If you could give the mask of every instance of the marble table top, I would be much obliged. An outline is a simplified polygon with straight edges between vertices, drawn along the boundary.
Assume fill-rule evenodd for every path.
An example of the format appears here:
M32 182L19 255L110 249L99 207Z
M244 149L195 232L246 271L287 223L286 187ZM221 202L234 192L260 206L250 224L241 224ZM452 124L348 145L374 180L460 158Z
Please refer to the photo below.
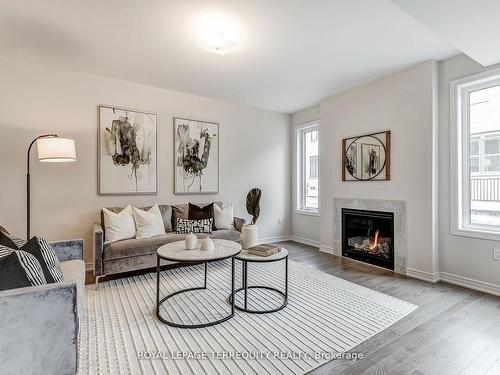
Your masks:
M160 258L167 260L179 262L185 262L212 261L224 259L236 255L241 252L242 247L239 243L232 241L220 239L214 239L214 249L206 251L202 250L198 247L192 250L186 249L184 241L178 241L166 244L157 249L157 253Z
M241 253L236 256L236 259L241 260L253 262L264 262L275 261L280 260L288 256L288 250L282 247L280 251L280 252L274 254L266 257L252 254L248 254L248 250L242 250Z

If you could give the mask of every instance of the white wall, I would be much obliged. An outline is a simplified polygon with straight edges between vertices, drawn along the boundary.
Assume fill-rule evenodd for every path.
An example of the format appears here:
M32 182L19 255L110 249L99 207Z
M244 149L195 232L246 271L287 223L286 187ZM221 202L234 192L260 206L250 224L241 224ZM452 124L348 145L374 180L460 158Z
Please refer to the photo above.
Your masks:
M0 168L2 179L0 198L0 224L15 234L25 236L25 155L28 144L35 136L51 131L76 140L78 159L76 163L53 165L38 163L32 154L32 232L45 236L50 240L70 238L83 238L86 242L85 250L87 263L91 261L91 225L98 220L100 207L133 204L140 206L154 203L201 202L217 200L235 203L235 214L246 218L245 199L248 190L256 186L263 190L261 217L258 222L261 238L289 235L290 196L289 192L290 174L290 116L254 108L123 81L0 59L0 102L2 107L0 113ZM128 196L102 197L97 195L97 107L99 103L152 111L159 114L158 135L159 155L159 194L155 196ZM174 196L173 191L173 116L220 122L220 194L211 196ZM278 224L278 217L282 218L282 224Z
M408 255L407 267L429 274L437 273L436 254L433 221L433 202L432 191L434 182L432 170L433 162L433 130L435 123L433 116L433 102L435 98L436 62L429 61L323 100L320 104L321 131L320 136L320 173L321 229L320 238L322 250L331 251L334 243L333 232L333 197L402 200L407 201ZM383 130L391 130L392 134L391 148L391 181L354 182L342 182L341 149L341 139L348 137Z
M450 170L450 81L456 79L464 77L486 70L479 64L465 55L459 55L439 63L439 84L440 130L439 135L440 169L439 190L440 200L440 215L439 228L440 232L439 255L440 271L448 275L443 275L452 278L448 281L469 283L473 286L480 289L484 287L491 290L488 285L481 285L487 283L495 284L498 292L500 292L500 261L493 261L493 247L500 247L500 243L498 242L453 235L450 234ZM456 280L453 276L465 277L473 280ZM477 280L483 283L477 283L473 281Z
M312 245L319 246L320 242L320 217L308 214L300 213L296 212L297 206L297 146L296 135L294 129L296 126L306 124L320 119L320 106L316 105L295 113L291 117L291 154L290 158L291 162L291 232L292 236L295 240L304 242Z

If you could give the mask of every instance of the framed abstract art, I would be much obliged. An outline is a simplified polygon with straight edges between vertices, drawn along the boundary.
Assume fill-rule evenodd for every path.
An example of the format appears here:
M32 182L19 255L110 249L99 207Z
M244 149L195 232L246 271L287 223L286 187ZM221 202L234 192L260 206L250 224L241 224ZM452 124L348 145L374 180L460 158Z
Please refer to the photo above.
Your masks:
M210 122L175 117L174 120L174 190L175 194L214 194L219 192L219 124Z
M157 194L158 190L157 163L157 114L110 106L98 106L98 195L136 195Z

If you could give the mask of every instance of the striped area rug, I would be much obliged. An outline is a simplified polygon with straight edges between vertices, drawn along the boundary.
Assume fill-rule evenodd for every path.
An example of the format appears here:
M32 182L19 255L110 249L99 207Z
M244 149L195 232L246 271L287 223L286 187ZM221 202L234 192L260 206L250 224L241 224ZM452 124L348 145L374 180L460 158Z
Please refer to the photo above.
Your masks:
M346 352L411 313L417 306L319 271L303 266L298 262L289 261L289 303L283 310L270 314L249 314L237 311L234 318L215 326L198 329L182 329L170 327L158 321L154 313L156 293L156 273L151 273L102 283L98 290L87 286L85 310L81 322L81 333L79 347L79 374L300 374L308 372L331 359L333 354ZM226 301L230 291L230 260L208 265L208 289L177 295L162 311L162 315L176 322L191 323L220 318L229 311ZM185 268L163 271L161 275L161 294L165 295L178 289L203 285L203 265ZM282 288L284 283L284 262L275 262L268 264L249 264L249 285L258 284ZM268 308L282 303L279 296L270 291L252 291L249 297L249 308ZM237 287L241 284L240 264L237 260ZM239 294L236 302L241 303L242 298Z

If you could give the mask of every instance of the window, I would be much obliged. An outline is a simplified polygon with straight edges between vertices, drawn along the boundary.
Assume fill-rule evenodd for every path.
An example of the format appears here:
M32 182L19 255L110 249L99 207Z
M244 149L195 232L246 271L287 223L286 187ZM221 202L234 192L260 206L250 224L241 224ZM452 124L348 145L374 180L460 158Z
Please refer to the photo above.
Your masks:
M457 234L496 240L500 239L500 70L495 70L451 82L452 108L451 116L452 136L451 140L452 158L452 203L452 233Z
M311 179L316 178L317 180L318 176L319 160L318 155L314 155L309 157L309 161L310 167L309 172L310 170L309 176Z
M302 213L315 214L319 214L319 127L317 123L310 123L296 128L296 135L297 157L296 161L297 167L297 211Z

